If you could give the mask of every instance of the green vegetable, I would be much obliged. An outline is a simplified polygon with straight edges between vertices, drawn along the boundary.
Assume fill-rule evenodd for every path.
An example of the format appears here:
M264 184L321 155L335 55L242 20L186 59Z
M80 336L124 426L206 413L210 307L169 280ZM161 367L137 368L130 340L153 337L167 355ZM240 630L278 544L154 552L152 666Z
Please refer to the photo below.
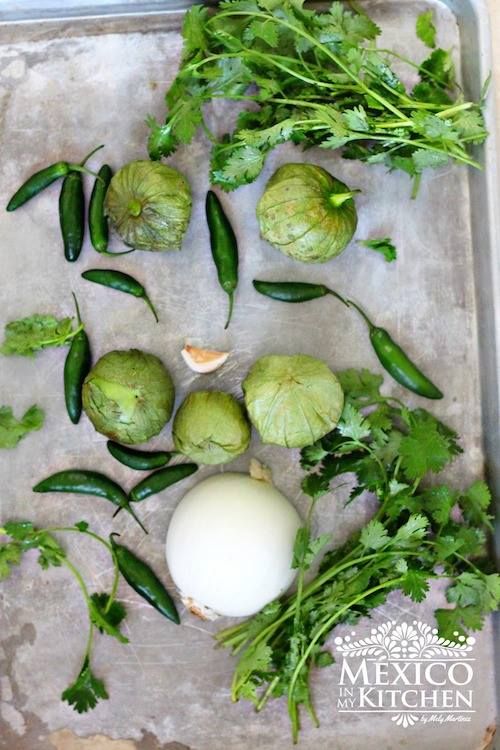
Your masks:
M66 318L58 319L50 315L35 314L25 318L10 322L5 327L5 338L0 350L0 354L9 355L34 356L37 351L45 348L52 347L64 346L84 328L80 323L74 330L72 318Z
M88 220L91 243L95 250L100 254L113 257L127 254L134 251L133 249L122 252L108 252L109 230L108 221L104 213L104 200L112 175L112 171L108 164L103 164L99 171L94 184L89 205Z
M335 427L341 414L343 403L342 389L336 377L323 361L306 355L285 356L271 355L260 358L254 363L243 383L245 402L250 419L258 431L263 442L280 445L289 448L309 445L328 433Z
M91 269L82 273L83 278L92 282L106 286L115 290L130 294L136 297L144 299L154 316L157 323L158 321L158 315L143 285L141 284L131 276L125 273L111 269Z
M70 172L70 164L65 161L59 161L35 173L24 183L20 187L8 202L6 210L10 212L15 210L21 206L60 178L64 177Z
M70 170L63 182L59 199L59 215L61 231L64 245L64 252L66 260L73 262L77 260L80 254L83 244L85 221L85 199L84 195L82 171ZM104 146L99 146L86 156L79 166L83 168L86 161L98 150Z
M336 179L321 167L310 164L290 164L282 166L271 176L257 206L257 216L262 237L272 244L285 254L297 260L308 263L325 262L341 253L352 238L357 225L357 216L353 198L354 193L343 183Z
M84 410L97 431L120 443L131 445L145 442L160 432L172 415L175 394L172 379L160 359L153 355L134 349L121 351L112 351L101 357L85 379L82 393Z
M120 169L112 178L105 197L105 213L124 242L136 250L162 251L181 248L182 241L190 218L192 200L189 186L183 175L172 167L144 160L131 162Z
M390 237L384 237L386 238L362 240L357 240L357 243L382 254L387 262L391 262L397 259L397 250Z
M78 423L81 415L82 407L82 388L84 380L91 367L91 356L89 339L83 327L81 319L77 300L75 295L73 295L76 308L78 324L81 330L72 338L70 348L66 357L64 368L64 384L65 402L68 415L74 424Z
M110 440L107 443L108 450L113 457L121 463L133 469L141 471L150 471L164 466L170 462L173 452L159 451L149 451L151 452L137 450L126 447Z
M417 19L416 26L416 32L418 37L428 48L436 48L436 28L433 19L433 10L431 9L420 14Z
M167 590L151 568L128 549L115 541L116 534L111 534L110 539L114 557L117 562L120 572L130 586L143 598L165 617L176 624L180 624L180 619L174 603Z
M57 180L70 174L75 172L79 173L94 174L83 166L93 153L102 147L102 145L95 149L79 164L75 164L64 161L60 161L46 167L32 175L16 192L10 200L6 208L7 211L14 211Z
M234 299L234 295L238 282L238 250L236 236L217 196L213 191L208 191L206 198L206 213L210 234L210 239L212 254L217 270L219 283L229 297L229 310L225 328L229 326L232 314Z
M166 94L168 117L163 125L150 118L149 154L156 160L190 142L201 126L213 140L210 179L228 191L252 181L261 173L268 152L287 140L306 148L317 146L328 149L343 149L343 156L404 171L413 179L415 195L423 169L439 167L451 161L480 167L470 153L471 144L483 142L487 136L480 103L465 101L456 83L450 52L438 48L428 58L419 64L391 50L377 49L375 41L381 29L363 12L334 1L325 13L303 8L301 1L229 0L220 5L217 12L197 4L188 10L183 28L184 45L179 72ZM248 108L240 113L232 131L219 140L209 130L209 110L205 103L222 98L248 104ZM410 92L391 66L394 61L418 72L420 79ZM429 44L434 41L430 19L419 22L419 30Z
M35 404L28 409L19 421L14 416L11 407L5 406L0 406L0 449L12 448L16 446L29 432L41 429L43 425L45 416L44 411Z
M490 493L482 481L463 491L430 480L429 473L442 471L461 451L456 434L427 411L408 408L400 402L379 393L383 378L366 370L348 370L337 374L347 399L337 429L313 445L303 449L301 463L308 473L301 486L312 502L305 527L298 532L295 545L294 565L299 571L296 592L265 607L259 614L216 635L218 643L239 653L231 688L232 699L246 698L260 711L270 699L286 695L294 742L299 733L299 707L304 706L317 725L309 682L314 667L331 664L332 657L322 646L338 622L351 625L384 603L390 591L400 590L417 604L425 599L431 579L450 578L446 599L454 607L435 611L440 635L454 641L457 633L481 629L485 616L500 604L500 576L494 574L487 556L485 532L491 528ZM373 518L341 546L324 554L316 577L305 579L305 575L330 536L312 537L311 516L318 499L345 481L344 475L354 472L355 482L350 501L365 491L374 494L380 504ZM454 511L457 503L463 511L460 521Z
M125 606L115 600L119 579L119 567L111 546L106 540L89 530L86 522L82 521L71 527L54 527L46 529L36 529L30 521L7 522L0 530L0 535L7 535L11 539L0 543L0 580L7 578L11 571L12 565L20 563L23 553L30 549L37 549L39 553L38 562L44 571L51 566L59 567L64 566L70 571L81 590L88 610L89 632L81 669L75 681L62 694L62 700L66 701L79 713L85 712L95 707L100 699L107 699L108 695L104 683L93 674L90 663L94 640L94 632L96 628L107 635L113 637L122 644L129 641L118 628L126 615ZM52 532L65 532L83 534L103 545L111 555L113 563L113 582L110 594L102 592L91 595L78 568L68 559L64 550L54 536Z
M348 307L354 308L362 317L368 327L371 344L381 363L396 381L408 389L424 397L432 399L439 399L443 397L442 393L424 374L393 339L385 329L375 326L361 308L353 301L345 298L336 292L321 284L311 284L304 282L272 282L253 280L254 287L259 293L279 301L294 303L308 301L330 295L335 297Z
M132 488L130 492L130 500L133 502L139 502L144 500L152 495L160 492L172 485L190 476L198 470L197 464L191 463L186 463L161 469L151 474Z
M198 463L211 465L227 463L246 451L249 445L251 429L243 408L239 402L230 394L216 391L199 391L191 393L186 397L175 415L173 426L173 438L176 449Z
M129 498L118 484L101 473L85 470L71 469L58 472L41 481L32 488L35 493L50 493L55 492L72 493L96 496L107 500L120 509L125 509L134 519L145 533L148 533L130 505Z

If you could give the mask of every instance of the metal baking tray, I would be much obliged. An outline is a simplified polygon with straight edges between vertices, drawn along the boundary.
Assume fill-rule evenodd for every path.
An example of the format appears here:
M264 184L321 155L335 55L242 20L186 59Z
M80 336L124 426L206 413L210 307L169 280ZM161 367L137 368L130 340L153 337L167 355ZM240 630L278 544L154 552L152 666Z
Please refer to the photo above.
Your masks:
M419 198L412 202L407 177L341 159L339 154L284 146L270 154L263 177L225 200L240 237L241 277L233 325L223 333L225 302L209 258L203 204L207 183L208 146L201 136L171 159L192 182L194 213L182 252L165 256L137 252L114 263L143 280L158 306L161 322L155 327L144 305L81 281L80 274L87 267L109 266L87 246L76 265L63 262L57 219L57 188L51 189L14 215L0 211L2 294L0 324L36 311L72 314L71 290L77 292L96 358L109 349L136 346L160 354L172 372L179 401L190 387L221 387L239 395L241 379L254 359L268 352L303 352L321 356L334 368L379 366L366 341L364 326L329 299L291 309L255 296L250 283L253 277L319 279L363 301L381 325L387 325L447 392L434 409L463 436L464 453L451 473L458 485L485 472L498 498L500 492L499 382L499 190L492 96L486 112L491 136L477 156L486 166L482 172L453 167L425 176ZM125 748L188 747L193 750L246 749L285 750L291 743L285 706L276 701L259 716L247 705L231 705L229 691L233 657L213 647L210 635L220 624L206 625L183 613L184 627L172 628L124 587L119 592L128 605L129 647L100 637L95 654L96 670L106 681L111 698L86 715L77 715L58 698L79 666L85 613L79 596L61 569L41 573L35 558L30 556L0 588L0 747L12 750L45 750L68 747L72 734L88 736L125 740ZM86 3L29 0L3 3L0 12L0 205L31 170L64 156L75 158L100 142L106 143L105 159L115 166L146 155L146 113L164 116L163 94L176 71L180 47L181 3ZM19 411L35 402L47 409L45 429L1 456L0 519L29 517L39 525L87 520L99 533L110 533L110 512L96 500L33 496L33 482L64 466L99 467L128 487L133 483L130 472L107 455L104 442L85 419L75 428L65 416L61 379L64 353L55 349L32 360L2 359L0 374L1 399ZM360 187L358 237L391 234L399 249L399 260L390 266L353 243L341 257L321 267L300 267L259 240L254 207L268 175L287 159L318 162L351 185ZM477 638L474 683L476 713L467 724L420 725L415 732L395 725L385 714L338 714L339 665L314 675L313 691L322 727L314 729L305 718L300 742L303 749L356 750L367 747L476 750L495 715L493 628L490 621ZM384 39L411 55L426 55L413 33L416 14L431 6L437 11L440 46L454 48L467 95L476 97L491 66L488 11L485 0L367 0L363 5L384 27ZM151 498L143 512L151 532L147 538L122 514L113 525L165 577L164 542L170 515L191 479L167 494ZM323 499L317 510L317 526L340 542L372 514L373 502L363 498L344 509L341 494ZM271 467L278 487L302 510L296 454L261 445L254 438L250 453ZM226 367L204 380L187 371L179 355L184 340L233 351ZM429 622L443 592L435 588L421 606L395 595L373 615L375 623L416 618ZM91 544L64 539L93 588L109 584L109 562ZM229 110L222 105L211 110L212 126L222 133ZM247 455L230 467L246 471ZM153 445L169 444L168 429ZM357 627L359 635L373 627L367 620Z

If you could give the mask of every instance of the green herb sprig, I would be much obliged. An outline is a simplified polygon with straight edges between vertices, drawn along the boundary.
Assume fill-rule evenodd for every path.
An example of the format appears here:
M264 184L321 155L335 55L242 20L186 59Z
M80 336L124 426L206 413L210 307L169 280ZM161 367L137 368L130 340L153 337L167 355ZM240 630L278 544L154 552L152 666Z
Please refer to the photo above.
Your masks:
M90 663L94 640L95 629L117 639L120 643L128 643L127 639L120 630L120 625L127 614L124 605L116 600L116 596L119 579L119 570L111 545L104 539L91 531L85 521L81 521L73 527L55 527L44 529L38 529L29 521L7 522L0 530L0 535L7 535L11 539L0 544L0 581L10 576L12 566L20 563L24 552L30 549L37 549L39 553L38 563L45 570L52 566L58 567L65 566L72 574L81 590L88 609L89 631L81 669L75 681L63 692L61 697L80 713L93 709L101 699L107 699L108 695L104 683L93 674ZM114 570L111 592L90 594L80 572L68 558L65 551L53 535L56 532L72 532L86 535L105 546L112 558Z
M500 604L500 576L493 572L485 552L486 533L491 529L490 493L484 482L477 481L463 491L446 484L429 483L430 476L441 471L461 452L456 433L425 410L411 408L379 391L383 378L366 370L346 370L338 375L346 396L345 408L336 430L301 453L301 464L307 473L301 486L311 502L305 525L296 536L293 565L298 571L297 588L294 594L268 605L255 617L217 634L217 641L238 655L231 691L233 701L242 698L252 701L259 712L270 699L286 695L294 742L299 735L299 706L303 706L317 725L309 683L312 669L333 663L333 657L324 645L333 628L340 622L352 624L385 602L389 592L399 590L418 604L425 599L431 581L442 577L449 581L446 597L452 608L439 608L435 613L440 635L451 640L468 631L481 629L485 616ZM306 582L305 575L330 539L329 534L312 538L311 519L316 503L340 482L346 483L346 475L354 477L348 503L366 491L375 495L380 504L373 518L340 547L324 553L317 576Z
M168 115L163 125L150 118L149 153L154 160L171 154L179 145L189 143L201 126L212 143L211 181L229 191L254 180L262 170L268 151L288 140L306 147L343 148L343 156L407 172L414 181L413 194L417 192L422 171L454 162L479 167L468 148L485 140L487 134L481 110L482 102L466 101L456 81L451 52L437 47L422 63L410 61L392 50L377 48L376 40L381 30L365 13L333 1L327 13L304 9L302 0L224 0L216 13L198 4L187 12L183 28L184 46L179 71L166 96ZM219 99L252 103L252 109L240 113L233 131L220 140L209 130L203 110L205 103ZM396 59L419 73L419 82L409 91L390 66ZM418 18L416 34L430 47L435 46L435 29L432 17L426 14Z

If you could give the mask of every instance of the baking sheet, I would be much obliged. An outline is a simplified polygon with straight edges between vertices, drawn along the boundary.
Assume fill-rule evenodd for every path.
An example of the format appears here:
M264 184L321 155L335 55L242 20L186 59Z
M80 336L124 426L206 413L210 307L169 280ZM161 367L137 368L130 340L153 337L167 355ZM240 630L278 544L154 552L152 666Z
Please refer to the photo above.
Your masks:
M368 344L364 324L329 298L298 307L275 304L253 293L252 278L319 280L364 302L379 325L386 325L447 394L433 409L462 435L465 452L451 472L457 486L481 475L484 465L480 379L485 367L477 329L484 313L477 287L475 208L468 171L456 166L425 175L418 201L411 201L407 176L343 160L336 154L318 150L302 153L288 144L271 153L262 178L223 200L239 234L241 279L231 329L223 331L227 299L218 286L210 257L204 209L208 169L208 146L202 135L170 160L190 179L194 210L182 253L165 255L135 253L115 261L99 257L87 244L77 264L64 263L57 219L57 186L14 214L0 213L2 288L1 323L41 310L58 315L72 314L71 289L77 293L96 359L111 348L139 347L160 355L175 378L178 402L192 388L222 388L240 396L240 381L255 358L266 353L306 353L324 358L334 369L362 366L381 369ZM30 555L0 589L0 748L53 748L50 735L64 726L81 735L95 734L139 740L138 747L176 741L197 750L291 747L288 720L284 703L275 701L259 716L247 704L231 705L229 687L234 660L227 651L214 650L210 634L220 626L202 624L183 612L183 628L170 626L123 585L119 591L129 610L126 627L130 646L97 638L94 669L106 682L111 698L81 717L58 699L80 665L85 612L78 592L62 569L42 573ZM1 205L27 173L61 157L75 158L104 141L103 157L116 168L129 160L146 157L145 113L164 116L163 93L175 74L180 49L179 14L136 21L95 21L29 27L27 32L0 30ZM0 519L30 517L40 526L86 519L101 535L115 529L166 578L164 542L170 514L188 487L220 469L210 468L142 505L142 516L151 533L146 537L122 513L111 526L109 507L89 498L33 495L30 488L38 479L65 467L98 468L129 488L138 478L107 455L104 441L84 418L75 428L65 414L61 380L64 351L43 351L35 360L3 359L0 374L2 402L14 405L17 414L35 402L47 410L44 431L30 436L12 452L1 452ZM354 243L337 259L322 267L301 267L259 239L254 209L267 178L279 164L292 160L317 162L351 186L360 187L358 238L392 235L400 253L392 266ZM489 624L477 637L475 676L476 711L470 723L442 727L420 726L416 733L397 727L384 715L338 715L339 665L314 674L313 691L321 726L314 730L305 717L300 747L359 750L375 739L384 748L432 746L435 750L475 748L494 717L492 632ZM426 50L414 37L414 18L429 2L368 2L363 4L385 31L382 44L423 59ZM229 467L244 472L252 455L271 467L277 486L303 511L297 453L260 445L255 437L249 454ZM143 280L161 315L157 326L143 303L84 282L79 275L88 267L109 267L111 263ZM316 525L339 542L371 516L374 502L363 498L344 509L341 492L322 499ZM179 353L184 341L232 351L227 366L210 376L198 377L186 369ZM110 583L109 561L91 543L64 538L65 545L91 585L101 589ZM422 619L429 622L442 594L435 588L425 604L417 605L396 594L374 614L374 621ZM437 14L440 46L461 49L456 15L441 3L431 3ZM211 111L212 128L223 133L229 110L222 103ZM151 446L170 445L169 428ZM387 390L401 396L398 386L387 381ZM405 393L408 402L423 403Z

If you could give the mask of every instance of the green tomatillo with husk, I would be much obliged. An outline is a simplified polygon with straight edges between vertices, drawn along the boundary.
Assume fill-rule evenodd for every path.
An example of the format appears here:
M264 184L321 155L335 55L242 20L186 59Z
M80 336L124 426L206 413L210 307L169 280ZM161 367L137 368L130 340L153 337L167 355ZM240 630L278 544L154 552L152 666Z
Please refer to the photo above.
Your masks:
M198 463L212 465L227 463L246 451L250 443L251 427L243 407L235 397L228 393L217 391L197 391L189 394L182 403L174 418L173 429L173 437L176 450Z
M344 402L343 390L337 378L324 361L307 355L299 354L290 356L284 355L270 355L262 357L256 361L243 382L243 389L247 410L251 421L259 433L263 443L278 445L289 448L301 448L312 444L333 430L336 426L342 413Z
M138 250L145 250L157 252L180 249L190 218L192 203L190 187L184 176L174 168L160 163L146 160L138 160L126 164L112 178L105 199L105 212L121 239L128 245Z
M257 207L257 216L262 237L282 252L296 260L308 263L323 263L340 254L352 239L357 225L357 215L353 197L356 193L320 166L304 163L290 163L279 167L269 180Z
M171 376L159 358L154 355L135 349L111 351L100 358L85 379L82 391L83 408L97 431L120 443L132 445L146 442L161 431L172 415L175 393Z

